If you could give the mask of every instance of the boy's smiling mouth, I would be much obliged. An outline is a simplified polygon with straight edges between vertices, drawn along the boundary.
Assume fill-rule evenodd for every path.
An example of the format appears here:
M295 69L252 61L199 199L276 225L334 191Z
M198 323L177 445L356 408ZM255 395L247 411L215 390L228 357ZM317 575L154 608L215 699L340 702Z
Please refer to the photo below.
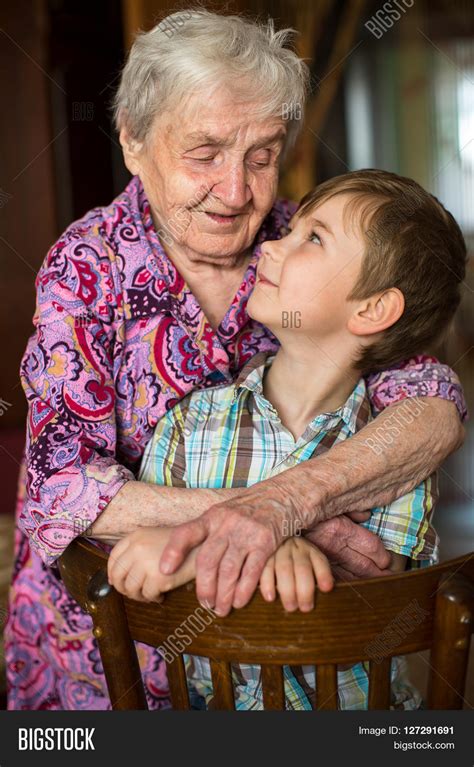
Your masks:
M278 286L270 280L261 272L259 272L257 276L257 282L261 282L267 284L268 284L274 287Z

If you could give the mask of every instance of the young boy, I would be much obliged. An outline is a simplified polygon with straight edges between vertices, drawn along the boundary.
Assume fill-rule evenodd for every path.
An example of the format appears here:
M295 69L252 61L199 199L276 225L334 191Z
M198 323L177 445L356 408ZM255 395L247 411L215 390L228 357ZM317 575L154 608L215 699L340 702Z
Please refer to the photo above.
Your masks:
M457 223L438 201L411 180L384 171L368 170L342 175L319 186L303 199L284 238L262 244L255 287L247 305L248 315L270 328L281 344L276 355L258 354L243 367L234 384L209 388L189 394L160 420L143 458L139 479L160 484L193 487L248 487L324 451L362 428L371 416L363 375L384 369L422 350L441 335L458 306L466 258L465 244ZM429 524L435 496L434 476L388 506L374 510L364 526L379 535L392 555L393 572L437 562L437 535ZM170 528L148 528L131 533L115 546L109 561L109 580L120 592L137 599L154 597L194 578L195 550L173 576L161 575L158 562L170 534ZM286 610L312 610L315 582L323 592L333 588L331 569L325 555L294 530L265 566L259 583L263 597L270 602L278 593ZM346 709L367 708L368 680L365 662L338 670L339 706ZM287 708L311 709L310 696L315 686L314 669L284 667ZM234 668L237 709L262 708L259 666L241 666ZM402 658L392 661L392 707L411 709L420 707L420 695L404 679ZM209 663L201 657L186 661L193 688L209 703L212 693Z

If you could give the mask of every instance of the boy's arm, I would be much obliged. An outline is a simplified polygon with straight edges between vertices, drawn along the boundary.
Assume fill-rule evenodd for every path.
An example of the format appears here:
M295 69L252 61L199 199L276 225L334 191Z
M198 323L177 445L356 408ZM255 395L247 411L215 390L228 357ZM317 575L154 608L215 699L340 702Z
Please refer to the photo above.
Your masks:
M121 594L137 601L160 601L163 594L171 590L191 581L195 578L195 561L197 549L191 551L179 569L171 575L163 575L159 569L159 561L163 550L169 539L171 528L155 527L153 528L142 528L122 538L110 552L107 565L108 580Z
M200 517L212 504L234 499L242 493L242 488L188 488L187 481L185 450L185 422L189 398L187 397L166 413L157 423L152 437L145 451L138 475L138 481L131 480L125 483L86 532L87 536L112 545L128 534L143 527L166 526L175 526Z

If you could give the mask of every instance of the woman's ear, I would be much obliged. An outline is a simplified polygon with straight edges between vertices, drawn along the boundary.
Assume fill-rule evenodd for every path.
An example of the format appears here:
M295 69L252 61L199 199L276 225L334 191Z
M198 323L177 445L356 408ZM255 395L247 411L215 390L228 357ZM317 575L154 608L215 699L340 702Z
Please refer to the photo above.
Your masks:
M354 312L349 319L347 325L348 330L353 334L359 336L371 335L381 332L396 323L403 313L405 306L405 302L403 294L398 288L391 288L374 295L364 300L358 304Z
M139 173L141 165L139 159L139 155L143 145L142 142L137 142L136 140L132 139L125 124L122 124L119 135L119 140L122 147L124 160L126 166L132 175L137 175Z

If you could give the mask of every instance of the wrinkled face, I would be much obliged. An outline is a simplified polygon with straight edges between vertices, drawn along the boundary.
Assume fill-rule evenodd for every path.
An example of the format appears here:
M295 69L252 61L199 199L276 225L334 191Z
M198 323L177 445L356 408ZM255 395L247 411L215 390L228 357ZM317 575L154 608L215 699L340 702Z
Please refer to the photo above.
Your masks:
M255 113L259 105L249 103L239 104L225 86L193 94L173 110L157 117L139 157L139 174L151 205L156 226L165 244L177 243L190 259L216 263L247 251L266 215L272 207L277 192L279 161L286 132L285 122L280 118L264 118Z
M249 315L271 328L277 337L290 333L305 333L313 338L339 334L345 327L356 303L346 299L353 289L360 271L366 246L361 230L354 219L346 220L344 209L351 195L340 194L322 203L303 218L297 211L290 223L290 233L281 240L264 242L257 270L257 280L247 306Z

